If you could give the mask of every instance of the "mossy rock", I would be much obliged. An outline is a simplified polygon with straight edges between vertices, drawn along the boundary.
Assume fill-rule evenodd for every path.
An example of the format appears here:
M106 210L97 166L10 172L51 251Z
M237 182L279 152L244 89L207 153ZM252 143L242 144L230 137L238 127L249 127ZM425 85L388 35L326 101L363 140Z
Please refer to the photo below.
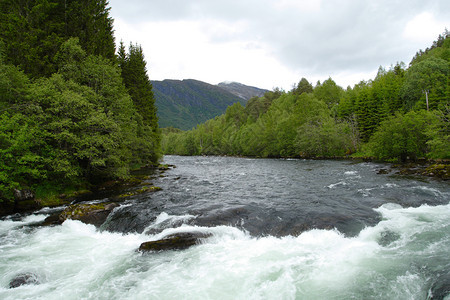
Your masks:
M96 226L99 226L104 223L105 220L115 207L120 206L116 203L101 203L97 204L77 204L71 205L64 210L59 216L59 220L61 223L68 219L79 220L87 224L92 224Z
M450 178L450 164L435 164L426 168L426 169L423 173L423 175L432 176L447 180Z
M169 166L168 165L164 165L162 164L158 166L158 169L161 171L169 170Z
M145 193L146 192L154 192L162 190L162 188L154 186L145 186L137 190L128 192L123 194L119 195L119 198L122 198L134 196Z

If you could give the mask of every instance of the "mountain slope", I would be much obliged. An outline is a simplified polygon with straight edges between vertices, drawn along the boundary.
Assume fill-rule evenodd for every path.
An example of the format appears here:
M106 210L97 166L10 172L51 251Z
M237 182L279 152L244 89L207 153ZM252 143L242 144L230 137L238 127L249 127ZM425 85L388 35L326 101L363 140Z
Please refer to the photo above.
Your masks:
M257 88L252 86L248 86L237 82L222 82L217 85L242 99L246 100L246 101L253 97L257 96L258 97L262 97L268 90Z
M187 80L174 80L152 81L154 96L155 94L155 102L158 110L159 126L163 128L171 126L185 130L191 129L197 125L224 113L227 107L237 102L245 104L245 100L242 99L220 87L196 80L189 79Z

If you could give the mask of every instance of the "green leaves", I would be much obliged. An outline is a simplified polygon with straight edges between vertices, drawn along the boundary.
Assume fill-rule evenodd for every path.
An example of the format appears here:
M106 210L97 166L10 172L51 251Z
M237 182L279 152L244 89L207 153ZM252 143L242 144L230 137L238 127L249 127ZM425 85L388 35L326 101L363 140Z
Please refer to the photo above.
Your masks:
M107 1L57 1L49 0L37 1L5 0L0 3L0 199L12 199L12 188L30 188L62 184L91 183L107 179L128 176L131 165L155 164L160 157L159 134L151 86L146 73L144 58L140 47L132 47L127 62L127 71L130 75L126 82L131 84L125 88L120 68L116 65L115 49L112 25Z
M366 151L371 155L380 159L403 161L424 157L429 153L429 143L432 139L430 129L433 128L438 120L435 114L423 110L421 111L411 111L404 115L398 113L382 122L378 131L374 133L366 147Z
M42 78L31 84L25 75L13 67L0 64L0 91L4 91L0 99L1 108L0 113L0 199L11 199L13 188L40 186L50 182L55 185L67 183L87 182L91 183L111 178L128 177L131 164L154 164L159 156L159 132L143 123L143 118L138 112L122 81L119 68L101 56L86 55L79 45L77 39L70 39L63 46L58 56L60 71L48 78Z
M244 110L240 104L236 104L228 108L225 114L207 122L188 132L171 132L164 136L163 145L166 153L187 155L208 154L240 155L266 157L294 157L303 155L308 157L321 156L334 156L346 154L350 149L354 149L352 132L346 124L338 124L331 116L331 112L323 101L319 100L311 93L303 93L299 95L292 93L283 94L279 92L277 98L267 98L273 96L272 93L261 98L251 99Z
M406 108L410 109L416 106L419 108L426 108L425 91L429 94L429 105L430 109L442 108L450 102L450 96L448 88L450 77L450 62L440 58L430 57L411 66L406 73L405 84L403 88L403 96Z
M0 198L8 198L12 197L12 189L24 184L29 184L47 178L47 171L45 167L45 159L38 150L42 145L41 133L35 123L26 116L19 113L10 113L4 112L0 117Z

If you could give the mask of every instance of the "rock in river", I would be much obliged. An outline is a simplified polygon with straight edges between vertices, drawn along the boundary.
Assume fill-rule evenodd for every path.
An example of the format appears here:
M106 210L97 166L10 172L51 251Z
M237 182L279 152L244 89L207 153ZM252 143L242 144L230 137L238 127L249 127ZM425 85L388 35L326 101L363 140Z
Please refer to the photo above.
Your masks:
M32 284L39 284L39 281L36 275L32 273L23 273L25 274L20 274L16 276L11 280L9 284L9 288L16 288L23 285Z
M120 206L116 203L101 203L97 204L75 204L68 207L60 214L59 219L61 223L68 219L79 220L86 224L92 224L96 226L100 226L104 223L108 216L113 210L115 207Z
M188 248L199 243L202 239L210 237L211 235L210 233L194 232L180 232L182 233L177 233L169 235L160 240L145 242L140 245L139 251L152 251L175 250L180 250Z

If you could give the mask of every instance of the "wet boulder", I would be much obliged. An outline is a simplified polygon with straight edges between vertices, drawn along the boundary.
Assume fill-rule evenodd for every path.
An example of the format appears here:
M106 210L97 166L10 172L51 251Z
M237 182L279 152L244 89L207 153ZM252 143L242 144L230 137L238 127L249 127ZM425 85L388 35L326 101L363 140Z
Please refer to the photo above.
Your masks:
M97 226L101 226L106 220L108 216L113 210L115 208L119 206L117 203L98 203L96 204L77 204L71 205L64 210L59 216L59 220L61 223L68 219L79 220L86 224L91 224Z
M192 246L200 243L202 239L210 237L211 235L210 233L194 232L182 232L169 235L160 240L145 242L140 245L139 250L143 252L150 251L178 250L186 249Z
M31 273L24 273L16 276L11 280L9 284L9 288L16 288L23 285L34 284L39 284L39 282L38 278L35 274Z
M42 223L41 225L46 226L58 225L62 223L60 219L60 213L53 213L45 219Z

